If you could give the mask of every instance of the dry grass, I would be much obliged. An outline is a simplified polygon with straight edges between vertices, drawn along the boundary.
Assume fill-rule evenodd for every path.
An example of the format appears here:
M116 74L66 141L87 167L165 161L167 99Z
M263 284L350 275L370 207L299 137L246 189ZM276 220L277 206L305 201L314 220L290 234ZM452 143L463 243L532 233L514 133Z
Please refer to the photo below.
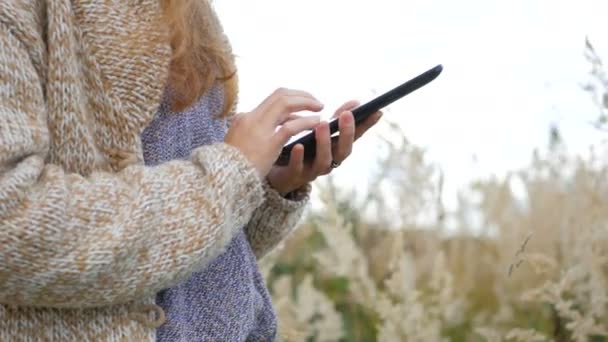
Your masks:
M514 171L503 179L494 178L476 181L460 198L458 209L447 213L439 201L441 190L441 173L426 163L421 150L400 139L387 144L387 156L381 160L382 181L370 186L374 191L360 201L355 200L350 190L337 190L330 181L317 184L325 205L319 210L311 213L300 229L287 241L282 249L264 260L263 265L279 316L282 338L290 341L608 341L608 162L608 149L601 148L587 157L571 156L562 151L559 141L554 141L549 152L535 152L527 169ZM597 98L608 97L608 85L601 89L603 71L594 64L593 94ZM525 190L525 196L517 197L511 189L516 182ZM386 198L396 199L398 206L387 204ZM587 54L594 54L590 43Z

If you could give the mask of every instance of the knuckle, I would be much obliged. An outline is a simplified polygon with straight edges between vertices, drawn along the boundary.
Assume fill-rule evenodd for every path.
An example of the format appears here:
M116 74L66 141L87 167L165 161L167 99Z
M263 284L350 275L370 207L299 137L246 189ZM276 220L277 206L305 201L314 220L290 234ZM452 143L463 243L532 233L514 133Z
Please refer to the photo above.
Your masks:
M241 114L237 115L236 114L232 120L231 126L237 127L242 126L244 122L246 119L245 115Z
M283 125L279 131L280 137L284 139L287 139L293 135L293 131L294 129L289 125Z
M331 168L331 161L329 158L325 158L319 165L319 169L318 170L322 173L328 173Z
M291 107L292 103L288 97L286 96L281 96L277 101L277 103L280 107L284 109L288 109Z
M285 137L289 137L293 135L294 134L294 130L293 128L288 126L289 127L285 127L285 130L284 128L283 133Z
M284 87L280 87L275 90L274 95L280 96L282 97L287 95L288 93L288 89Z

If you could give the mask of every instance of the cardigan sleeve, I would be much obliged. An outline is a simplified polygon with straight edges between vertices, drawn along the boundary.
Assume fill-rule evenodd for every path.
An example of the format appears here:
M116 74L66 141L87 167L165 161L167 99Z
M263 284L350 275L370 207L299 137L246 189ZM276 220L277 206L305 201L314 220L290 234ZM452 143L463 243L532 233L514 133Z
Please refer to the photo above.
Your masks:
M255 210L250 221L247 225L245 229L248 240L257 258L260 259L275 247L292 232L301 218L309 201L311 186L308 184L302 188L293 192L286 198L282 196L265 181L264 186L265 199L262 205Z

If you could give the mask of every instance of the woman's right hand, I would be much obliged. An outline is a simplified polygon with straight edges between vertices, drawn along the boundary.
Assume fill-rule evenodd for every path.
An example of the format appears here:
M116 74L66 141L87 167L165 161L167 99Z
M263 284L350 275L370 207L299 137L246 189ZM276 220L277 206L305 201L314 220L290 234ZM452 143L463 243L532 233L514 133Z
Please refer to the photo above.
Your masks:
M224 142L239 149L255 167L261 177L266 177L279 156L283 146L293 136L303 131L312 129L320 123L320 116L307 116L301 117L293 114L302 111L309 111L318 112L323 109L323 105L309 93L303 91L280 88L275 91L260 104L257 108L250 112L237 114L234 118L225 138ZM282 127L277 130L278 125Z

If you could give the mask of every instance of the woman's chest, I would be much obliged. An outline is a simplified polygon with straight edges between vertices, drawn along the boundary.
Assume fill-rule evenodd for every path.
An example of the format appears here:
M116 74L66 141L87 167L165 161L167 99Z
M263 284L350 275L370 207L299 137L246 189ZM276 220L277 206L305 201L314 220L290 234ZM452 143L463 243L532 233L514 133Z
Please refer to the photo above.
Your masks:
M227 129L226 120L218 117L223 108L224 100L222 87L217 85L208 91L190 108L181 112L174 112L170 110L169 101L170 95L166 93L156 116L144 130L141 136L144 160L147 165L156 165L174 159L187 159L195 148L206 145L222 142Z
M150 0L136 1L54 0L47 3L45 20L40 21L46 26L46 73L40 76L44 79L50 143L47 162L61 166L67 171L86 175L98 170L118 171L131 164L142 162L140 134L151 120L159 105L166 80L171 50L162 23L158 1Z

